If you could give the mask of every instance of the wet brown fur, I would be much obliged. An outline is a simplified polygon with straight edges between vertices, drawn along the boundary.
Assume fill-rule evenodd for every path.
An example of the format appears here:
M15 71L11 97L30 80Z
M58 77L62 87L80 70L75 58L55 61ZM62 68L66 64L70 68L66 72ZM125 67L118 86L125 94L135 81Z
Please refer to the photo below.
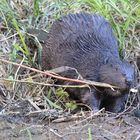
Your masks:
M48 39L46 40L46 44L43 50L43 55L42 68L46 70L56 68L62 66L68 66L77 69L84 79L102 82L110 84L117 86L121 88L121 90L113 91L107 88L100 88L96 89L92 87L89 89L68 89L72 96L76 97L82 101L90 106L94 110L98 110L105 105L109 111L118 112L122 110L130 88L134 85L135 76L134 69L127 61L121 59L118 52L118 46L117 41L114 35L111 27L109 23L101 16L95 14L93 15L91 14L82 13L78 14L70 14L59 19L54 22L50 30L48 35ZM71 78L76 78L74 72L68 72L62 75ZM107 105L105 104L111 102Z

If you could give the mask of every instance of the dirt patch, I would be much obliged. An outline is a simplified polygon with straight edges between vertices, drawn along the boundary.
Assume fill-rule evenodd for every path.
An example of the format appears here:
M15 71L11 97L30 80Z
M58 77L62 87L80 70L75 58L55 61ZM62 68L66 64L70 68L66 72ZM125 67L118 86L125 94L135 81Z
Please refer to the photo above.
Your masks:
M21 122L21 118L20 121L14 116L14 119L18 122L10 123L13 119L12 117L6 116L3 119L1 116L0 127L0 133L1 137L0 139L9 140L9 138L12 140L23 139L25 140L31 138L35 140L39 139L46 140L77 140L84 140L89 139L90 135L92 136L92 139L99 140L121 140L119 139L126 140L139 140L140 138L140 120L134 116L130 113L125 114L121 115L115 114L106 113L104 112L97 115L95 115L91 112L81 112L75 115L75 120L67 121L67 119L65 120L66 122L61 121L58 123L52 122L57 120L50 121L47 119L41 120L31 123L31 119L29 124ZM33 119L35 118L31 117L33 121ZM71 115L70 118L74 115Z
M53 109L46 109L38 110L33 106L29 100L18 100L8 104L1 110L0 119L0 135L1 135L0 139L7 140L16 140L21 139L26 140L31 139L35 140L39 139L44 140L82 140L90 139L101 140L121 140L119 139L126 140L140 140L140 117L136 114L140 113L138 109L137 110L131 107L126 111L128 112L123 112L119 114L107 112L103 109L96 113L94 113L91 111L79 111L73 114L73 113L66 111L59 110Z

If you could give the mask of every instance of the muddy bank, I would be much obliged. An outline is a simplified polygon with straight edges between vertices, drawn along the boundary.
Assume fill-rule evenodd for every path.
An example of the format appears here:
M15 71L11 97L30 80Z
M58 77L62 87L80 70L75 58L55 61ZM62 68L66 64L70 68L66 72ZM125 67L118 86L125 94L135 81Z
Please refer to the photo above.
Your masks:
M83 140L90 139L90 135L94 140L121 140L119 139L126 140L139 140L140 138L140 119L134 115L133 111L121 114L113 114L108 112L108 113L103 111L98 113L99 114L95 114L91 112L86 112L82 111L78 113L74 114L61 114L54 116L56 117L51 117L51 113L50 112L50 116L46 114L50 111L45 110L44 113L34 112L22 115L16 114L13 112L9 112L9 114L1 115L0 118L0 139L3 140L27 140L31 139L36 140L40 139L43 140ZM52 113L56 114L56 111Z

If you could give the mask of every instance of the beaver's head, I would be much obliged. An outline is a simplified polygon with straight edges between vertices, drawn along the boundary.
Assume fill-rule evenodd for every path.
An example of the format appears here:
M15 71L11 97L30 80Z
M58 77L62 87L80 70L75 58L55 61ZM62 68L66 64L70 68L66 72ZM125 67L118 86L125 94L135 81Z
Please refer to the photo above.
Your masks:
M135 86L136 82L135 78L136 74L135 76L135 71L133 67L129 63L125 61L121 61L121 63L113 64L108 64L101 66L99 73L100 77L100 82L102 82L110 84L114 86L116 86L120 88L119 90L113 91L110 89L105 89L108 93L109 94L114 95L112 96L116 96L124 93L129 92L129 89Z

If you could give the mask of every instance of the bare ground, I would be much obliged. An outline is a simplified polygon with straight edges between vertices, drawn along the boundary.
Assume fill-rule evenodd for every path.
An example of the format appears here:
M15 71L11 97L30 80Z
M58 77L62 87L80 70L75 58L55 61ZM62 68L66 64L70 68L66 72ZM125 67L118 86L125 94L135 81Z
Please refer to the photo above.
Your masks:
M34 140L40 139L43 140L87 140L90 136L88 135L92 135L93 140L140 140L140 119L134 116L130 113L125 114L121 115L114 114L106 113L100 113L95 115L91 112L85 114L85 112L81 112L81 113L74 116L68 116L74 118L76 118L74 120L66 118L68 117L64 118L64 117L58 120L49 121L49 119L39 120L35 122L25 123L21 122L21 118L13 116L15 117L6 116L3 118L1 118L0 125L0 133L1 137L0 139L5 140L16 140L20 139L27 140L31 138ZM30 117L30 121L33 121L34 117ZM26 120L27 122L27 118L25 119L24 117L24 121ZM17 122L12 123L13 120ZM62 122L65 120L67 122Z

